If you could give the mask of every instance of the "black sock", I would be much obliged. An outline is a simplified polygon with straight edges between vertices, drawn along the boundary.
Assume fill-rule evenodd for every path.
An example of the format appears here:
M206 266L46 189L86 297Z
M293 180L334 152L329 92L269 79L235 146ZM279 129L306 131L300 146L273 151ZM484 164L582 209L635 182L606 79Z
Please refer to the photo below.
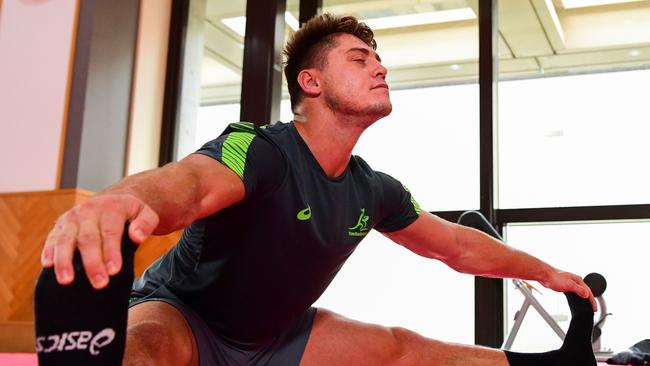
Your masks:
M595 366L596 362L591 343L591 337L593 325L593 310L590 302L586 299L581 298L574 293L565 293L570 307L572 316L570 325L562 347L558 350L542 353L520 353L505 351L508 361L511 366Z
M92 287L85 274L78 250L75 254L73 262L75 274L74 282L68 285L58 285L53 268L43 269L37 281L34 300L35 306L36 349L40 366L77 365L121 366L125 346L128 303L133 280L133 259L136 246L129 240L126 227L122 242L122 250L123 264L120 272L111 277L108 286L98 291Z

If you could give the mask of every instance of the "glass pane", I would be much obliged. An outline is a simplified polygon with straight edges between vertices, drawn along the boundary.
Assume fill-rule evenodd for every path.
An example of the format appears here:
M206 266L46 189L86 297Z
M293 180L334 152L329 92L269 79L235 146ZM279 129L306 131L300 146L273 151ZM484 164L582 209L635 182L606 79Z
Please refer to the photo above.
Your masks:
M478 132L479 118L479 105L468 101L478 101L479 92L477 83L451 86L396 90L391 92L391 99L393 106L392 114L370 127L362 136L355 149L355 153L363 157L374 169L388 173L398 179L409 188L422 208L431 211L477 209L479 205L479 136ZM462 102L463 108L458 107Z
M446 341L474 344L474 308L473 289L474 277L458 274L439 262L417 256L374 231L364 240L339 273L328 289L314 305L327 308L356 320L390 326L401 326L417 332L425 336Z
M560 269L570 271L583 276L591 272L598 272L607 279L607 288L604 294L607 306L607 312L613 314L607 317L603 328L602 346L616 352L626 349L637 342L647 338L647 331L650 327L650 318L647 314L647 306L650 296L646 290L647 260L650 256L650 222L597 222L593 223L508 225L504 230L508 244L534 255ZM561 343L558 337L531 307L513 344L513 350L526 351L547 350L558 347ZM564 296L534 284L543 293L535 295L550 314L562 320L558 323L566 331L570 317L570 313ZM515 312L521 307L524 297L509 284L507 288L507 329L511 329Z
M423 209L431 211L476 209L479 205L479 149L478 34L477 10L464 0L348 1L341 0L323 0L324 11L340 15L353 15L370 25L374 30L378 46L377 51L388 70L387 81L391 89L392 114L369 128L359 140L354 153L364 158L373 168L394 176L409 188ZM473 277L460 275L439 263L416 255L391 242L380 234L374 233L367 237L317 304L352 318L368 322L406 327L433 338L466 343L474 343L474 302Z
M240 111L240 103L234 103L232 104L220 104L208 106L203 106L199 108L196 135L193 147L194 151L202 146L202 145L218 136L227 126L230 123L239 121ZM290 103L288 99L281 100L281 121L290 121L293 117L290 107Z
M229 123L239 121L240 111L240 103L234 103L232 104L220 104L208 106L203 106L199 108L195 140L192 150L196 150L207 142L212 140L221 134L222 131L227 127Z
M242 77L242 66L246 20L245 16L246 8L246 0L241 0L225 2L214 0L208 0L207 3L203 37L203 54L201 72L200 103L191 149L178 149L184 152L192 151L218 136L226 127L230 123L240 121L240 101ZM288 0L285 15L285 39L289 38L298 28L299 0ZM283 74L281 114L280 120L287 122L293 119L289 104L287 86ZM189 125L193 122L182 118L181 124Z
M227 124L239 120L239 104L241 89L244 39L246 20L245 16L246 0L237 0L225 2L214 0L191 0L183 59L180 120L177 131L176 152L176 160L194 151L205 142L217 137Z
M650 202L650 174L643 167L650 150L647 139L650 134L650 110L646 98L650 77L650 1L557 1L509 2L500 3L500 33L503 38L500 65L498 142L498 195L500 208L585 206L590 205L639 204Z

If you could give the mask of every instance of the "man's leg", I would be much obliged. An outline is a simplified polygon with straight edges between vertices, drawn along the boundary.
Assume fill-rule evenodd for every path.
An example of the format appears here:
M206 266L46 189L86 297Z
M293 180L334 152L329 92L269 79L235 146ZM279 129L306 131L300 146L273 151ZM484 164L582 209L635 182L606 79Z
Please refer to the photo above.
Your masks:
M571 293L567 295L572 314L572 319L563 345L560 349L544 353L527 354L523 353L503 352L499 350L475 346L446 343L423 337L411 331L401 328L389 328L351 320L323 309L318 310L301 363L302 366L341 364L370 365L440 365L451 366L455 365L530 366L547 365L562 366L595 366L596 362L591 348L590 337L593 321L593 312L590 302Z
M490 366L509 365L503 352L494 349L442 342L423 337L413 332L403 328L391 328L354 321L324 309L318 309L307 345L300 366L333 365L441 365L451 366L458 365Z
M163 366L169 365L188 366L198 366L198 354L196 342L191 329L184 316L173 306L162 301L151 300L135 305L129 309L125 354L123 365L128 366L146 366L150 365Z

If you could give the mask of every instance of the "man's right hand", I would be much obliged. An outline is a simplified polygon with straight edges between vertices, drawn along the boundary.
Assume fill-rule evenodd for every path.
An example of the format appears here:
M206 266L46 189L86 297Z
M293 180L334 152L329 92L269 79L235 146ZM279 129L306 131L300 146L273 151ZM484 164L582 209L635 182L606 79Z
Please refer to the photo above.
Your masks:
M122 267L121 240L125 224L130 221L128 234L131 240L137 244L141 243L153 233L159 222L159 217L152 209L135 196L128 194L115 194L107 193L92 197L83 203L74 207L59 217L53 229L49 233L41 257L42 266L48 268L53 266L59 283L63 285L71 283L74 279L74 272L72 261L75 250L79 249L84 269L93 287L100 290L109 283L109 275L117 274Z

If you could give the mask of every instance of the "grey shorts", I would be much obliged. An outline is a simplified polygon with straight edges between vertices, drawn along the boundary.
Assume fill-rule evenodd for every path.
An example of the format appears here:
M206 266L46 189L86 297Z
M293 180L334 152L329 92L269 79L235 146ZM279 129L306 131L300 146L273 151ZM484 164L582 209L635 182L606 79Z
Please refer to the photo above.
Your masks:
M253 349L243 349L213 332L205 322L195 311L185 304L165 287L161 287L144 297L138 297L132 298L129 307L133 307L148 301L162 301L173 306L181 312L190 326L194 335L198 349L200 366L211 366L220 365L232 366L251 365L286 366L299 365L307 343L317 309L313 307L309 308L300 316L282 333L260 346Z

